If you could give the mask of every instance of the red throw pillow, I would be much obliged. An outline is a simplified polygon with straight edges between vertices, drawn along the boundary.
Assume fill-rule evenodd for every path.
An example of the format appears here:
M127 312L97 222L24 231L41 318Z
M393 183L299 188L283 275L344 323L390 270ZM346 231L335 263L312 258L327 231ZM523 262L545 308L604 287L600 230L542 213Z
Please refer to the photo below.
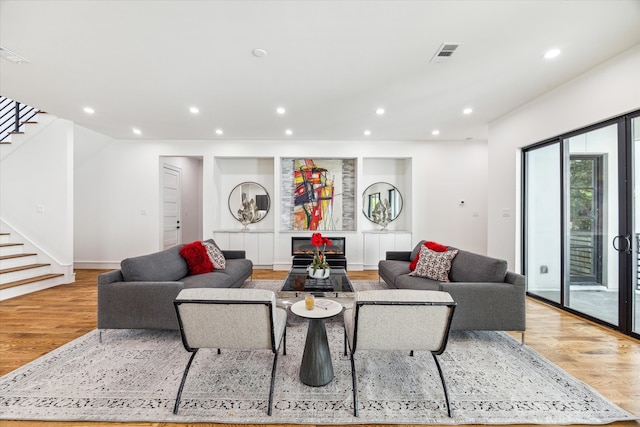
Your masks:
M430 241L426 241L424 245L428 248L436 252L446 252L448 249L448 247L444 245L434 242Z
M212 262L208 255L206 247L199 240L185 245L180 250L180 255L184 258L188 265L190 275L194 275L212 272L214 269Z
M438 252L445 252L448 250L447 246L434 242L430 241L426 241L423 246L425 246L433 251ZM414 271L416 267L419 260L420 254L419 252L418 254L413 261L412 260L409 266L410 270Z

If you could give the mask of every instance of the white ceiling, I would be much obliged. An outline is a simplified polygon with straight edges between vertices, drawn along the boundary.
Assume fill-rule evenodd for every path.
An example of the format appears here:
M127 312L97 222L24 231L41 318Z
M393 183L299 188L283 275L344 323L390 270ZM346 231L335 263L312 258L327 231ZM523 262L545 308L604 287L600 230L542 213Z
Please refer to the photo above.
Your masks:
M0 94L34 106L115 138L274 140L446 140L487 139L487 124L529 101L640 43L640 0L504 1L58 1L0 0L0 45L31 61L19 65L0 58ZM429 61L443 42L462 43L448 63L434 65ZM562 48L563 55L552 61L542 59L545 50L554 47ZM266 49L267 56L260 58L251 55L254 48ZM89 105L97 111L90 117L82 110ZM284 116L274 112L279 105L288 109ZM200 108L198 116L188 112L191 105ZM468 105L475 110L470 116L461 113ZM384 116L374 114L377 107L385 107ZM143 131L141 136L132 135L133 126ZM224 136L215 135L216 128L224 129ZM291 137L284 134L285 128L293 129Z

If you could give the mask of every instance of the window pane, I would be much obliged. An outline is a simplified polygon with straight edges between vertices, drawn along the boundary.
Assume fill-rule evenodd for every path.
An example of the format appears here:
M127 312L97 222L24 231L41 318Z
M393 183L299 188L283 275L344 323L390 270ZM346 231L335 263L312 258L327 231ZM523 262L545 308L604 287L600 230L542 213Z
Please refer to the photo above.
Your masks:
M526 151L525 160L526 174L525 178L526 192L526 238L525 271L529 292L556 302L560 302L561 278L561 217L561 203L560 185L561 181L560 160L560 143Z
M565 242L565 290L564 305L581 312L615 325L619 325L619 257L611 242L619 232L618 212L619 206L618 175L618 132L617 125L612 125L592 131L580 134L564 140L568 176L564 179L569 188L566 197L567 214L565 230L567 234Z

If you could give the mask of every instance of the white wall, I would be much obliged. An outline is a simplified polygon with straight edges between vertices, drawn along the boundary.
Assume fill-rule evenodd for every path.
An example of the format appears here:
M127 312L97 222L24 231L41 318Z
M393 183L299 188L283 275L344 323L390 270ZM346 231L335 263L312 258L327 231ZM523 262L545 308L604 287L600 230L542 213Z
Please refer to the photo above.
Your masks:
M17 135L16 140L17 147L2 159L0 170L0 216L12 230L36 245L37 250L41 251L53 261L53 271L60 271L56 267L65 266L70 267L73 262L73 223L74 219L73 204L73 148L74 128L71 122L61 119L55 119L38 132L30 135Z
M521 267L520 230L520 192L521 178L520 174L521 148L566 132L584 127L624 113L640 108L640 44L632 49L536 99L489 125L488 158L489 175L488 180L489 195L488 202L488 253L493 256L504 258L519 271Z
M280 192L277 183L281 157L310 157L317 143L304 141L171 141L115 140L84 129L76 135L78 157L76 161L76 261L116 266L124 258L159 250L158 234L160 225L159 174L159 156L201 156L203 160L203 238L212 237L212 231L221 227L220 216L230 216L227 204L228 195L216 188L221 172L215 165L217 158L273 158L275 184L273 188L273 229L279 234ZM438 142L323 142L323 152L334 152L338 158L376 157L386 152L393 152L393 157L412 158L412 192L403 195L412 207L410 229L413 233L414 244L421 239L430 239L486 254L487 149L484 141ZM281 233L287 244L275 239L276 261L290 260L289 234ZM367 221L358 210L358 224ZM460 198L466 199L464 208L457 205ZM362 250L353 255L360 258L357 262L362 262ZM358 197L364 189L358 182ZM355 232L354 239L360 241L361 235ZM145 209L148 215L140 215Z

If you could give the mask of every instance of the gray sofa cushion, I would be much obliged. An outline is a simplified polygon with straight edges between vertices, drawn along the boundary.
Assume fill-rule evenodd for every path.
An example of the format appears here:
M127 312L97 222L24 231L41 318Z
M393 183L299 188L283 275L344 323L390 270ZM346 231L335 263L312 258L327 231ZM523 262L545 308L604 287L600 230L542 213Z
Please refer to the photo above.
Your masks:
M251 276L253 269L253 264L251 260L243 258L244 259L227 259L226 264L226 268L223 270L217 270L223 272L227 274L236 282L245 278Z
M181 281L184 283L184 288L226 288L233 287L234 283L234 279L230 275L225 273L224 270L214 270L213 272L184 277Z
M402 289L427 290L440 290L441 284L437 281L422 277L414 276L409 276L408 274L404 274L397 277L394 283L397 288Z
M182 244L156 253L125 259L121 262L121 267L122 275L125 281L176 281L188 275L189 271L187 263L182 257L179 252Z
M451 270L449 276L452 282L504 282L507 271L507 262L504 260L497 259L469 252L460 249L459 252L453 260Z

